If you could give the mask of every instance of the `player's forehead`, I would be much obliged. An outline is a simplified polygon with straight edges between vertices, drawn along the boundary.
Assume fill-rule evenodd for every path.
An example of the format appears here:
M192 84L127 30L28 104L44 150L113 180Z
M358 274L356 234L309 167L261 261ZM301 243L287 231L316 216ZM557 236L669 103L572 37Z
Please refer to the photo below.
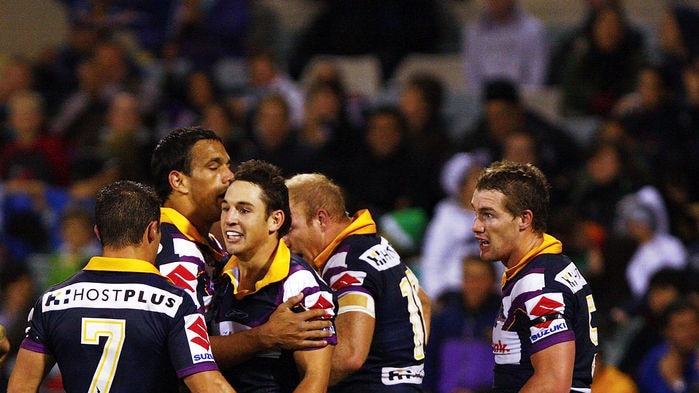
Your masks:
M506 196L500 191L488 189L476 189L473 194L471 201L472 206L477 210L486 210L501 211L505 210Z
M222 143L216 140L211 139L211 140L198 140L192 147L190 153L191 163L192 167L204 166L211 162L217 162L222 164L230 162L230 159Z
M233 182L228 188L225 195L225 202L232 204L247 204L253 206L264 206L264 202L262 198L262 190L259 185L247 181L237 180Z

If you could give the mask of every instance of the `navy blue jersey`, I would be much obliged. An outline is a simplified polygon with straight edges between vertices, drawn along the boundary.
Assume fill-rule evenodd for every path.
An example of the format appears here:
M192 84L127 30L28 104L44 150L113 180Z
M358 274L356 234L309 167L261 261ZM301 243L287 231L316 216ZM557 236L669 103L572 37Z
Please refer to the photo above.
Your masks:
M216 275L217 268L225 254L217 240L210 235L207 239L203 238L194 227L183 215L171 208L161 208L161 243L155 264L163 275L167 277L176 285L186 290L198 306L200 312L205 313L209 308L214 291L212 277Z
M418 293L419 286L417 278L401 260L399 255L387 241L370 229L376 227L367 210L358 213L350 225L331 246L336 244L325 263L321 262L323 278L337 294L340 306L339 313L354 311L369 313L375 320L374 334L368 356L363 366L329 390L333 392L422 392L426 335L426 326Z
M239 291L237 286L239 270L234 256L225 268L223 285L218 286L215 304L216 319L214 334L227 335L245 330L264 324L279 305L291 297L303 292L304 296L302 303L304 308L322 308L328 310L327 318L331 319L335 312L335 303L332 291L307 262L298 256L292 255L282 240L278 246L275 257L265 277L256 284L256 290L252 292ZM300 378L292 351L282 350L277 348L257 355L250 359L234 367L224 370L224 375L238 393L265 392L292 392L300 382ZM326 338L330 344L337 344L337 336Z
M502 309L496 319L493 335L493 349L496 361L495 372L495 392L518 392L534 372L530 359L531 355L556 344L567 341L575 341L575 360L573 376L572 391L589 392L592 378L594 360L597 350L597 331L595 313L595 305L589 285L569 258L561 254L541 254L536 256L503 285Z
M93 257L84 270L52 288L40 297L30 315L29 329L21 348L54 356L60 369L66 392L176 392L179 379L201 371L218 370L210 350L209 340L204 320L188 294L168 281L148 262L132 259Z

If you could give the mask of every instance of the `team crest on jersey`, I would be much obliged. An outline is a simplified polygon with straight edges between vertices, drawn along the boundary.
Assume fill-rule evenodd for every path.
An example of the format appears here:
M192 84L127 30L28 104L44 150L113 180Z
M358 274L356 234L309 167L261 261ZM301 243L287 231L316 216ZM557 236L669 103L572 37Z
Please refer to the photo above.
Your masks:
M565 285L571 289L573 293L576 293L583 288L586 283L586 281L577 268L572 262L566 268L556 275L555 280Z
M381 243L374 246L365 251L359 258L361 260L367 263L371 266L380 271L387 270L400 264L400 256L390 245L386 239L382 238Z

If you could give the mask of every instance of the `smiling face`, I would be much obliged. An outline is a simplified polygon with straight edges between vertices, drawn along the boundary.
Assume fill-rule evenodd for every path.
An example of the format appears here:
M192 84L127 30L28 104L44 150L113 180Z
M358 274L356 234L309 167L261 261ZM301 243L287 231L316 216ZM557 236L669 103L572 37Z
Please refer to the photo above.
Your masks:
M480 256L483 260L492 262L501 261L508 267L512 266L519 261L519 256L516 252L516 246L519 240L521 218L513 215L505 209L505 195L499 191L491 190L476 190L473 195L471 203L476 213L476 217L472 229L480 245Z
M241 260L246 261L250 260L261 247L268 243L276 245L277 241L275 232L281 226L278 214L283 214L280 210L267 215L267 207L262 198L262 190L258 185L245 181L234 181L226 192L222 205L222 209L220 217L222 231L226 248L229 253L236 256Z
M186 175L188 182L188 190L191 200L198 212L197 216L206 221L209 226L219 220L222 198L234 177L233 173L230 167L230 158L222 144L215 140L200 140L194 144L191 150L191 165L190 175Z

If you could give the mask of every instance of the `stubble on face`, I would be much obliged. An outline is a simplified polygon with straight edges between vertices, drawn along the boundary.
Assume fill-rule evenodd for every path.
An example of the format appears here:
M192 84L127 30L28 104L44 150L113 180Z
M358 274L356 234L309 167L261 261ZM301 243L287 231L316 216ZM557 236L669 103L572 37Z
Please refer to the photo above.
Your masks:
M233 178L233 174L230 168L230 158L222 144L214 140L200 140L192 147L191 154L190 194L193 202L204 219L211 225L220 219L221 205L224 195Z
M476 190L473 195L472 204L477 216L474 226L474 233L480 245L480 253L481 259L491 262L502 261L506 266L516 241L516 237L512 234L516 231L516 221L512 215L505 209L505 195L498 191L490 190Z

